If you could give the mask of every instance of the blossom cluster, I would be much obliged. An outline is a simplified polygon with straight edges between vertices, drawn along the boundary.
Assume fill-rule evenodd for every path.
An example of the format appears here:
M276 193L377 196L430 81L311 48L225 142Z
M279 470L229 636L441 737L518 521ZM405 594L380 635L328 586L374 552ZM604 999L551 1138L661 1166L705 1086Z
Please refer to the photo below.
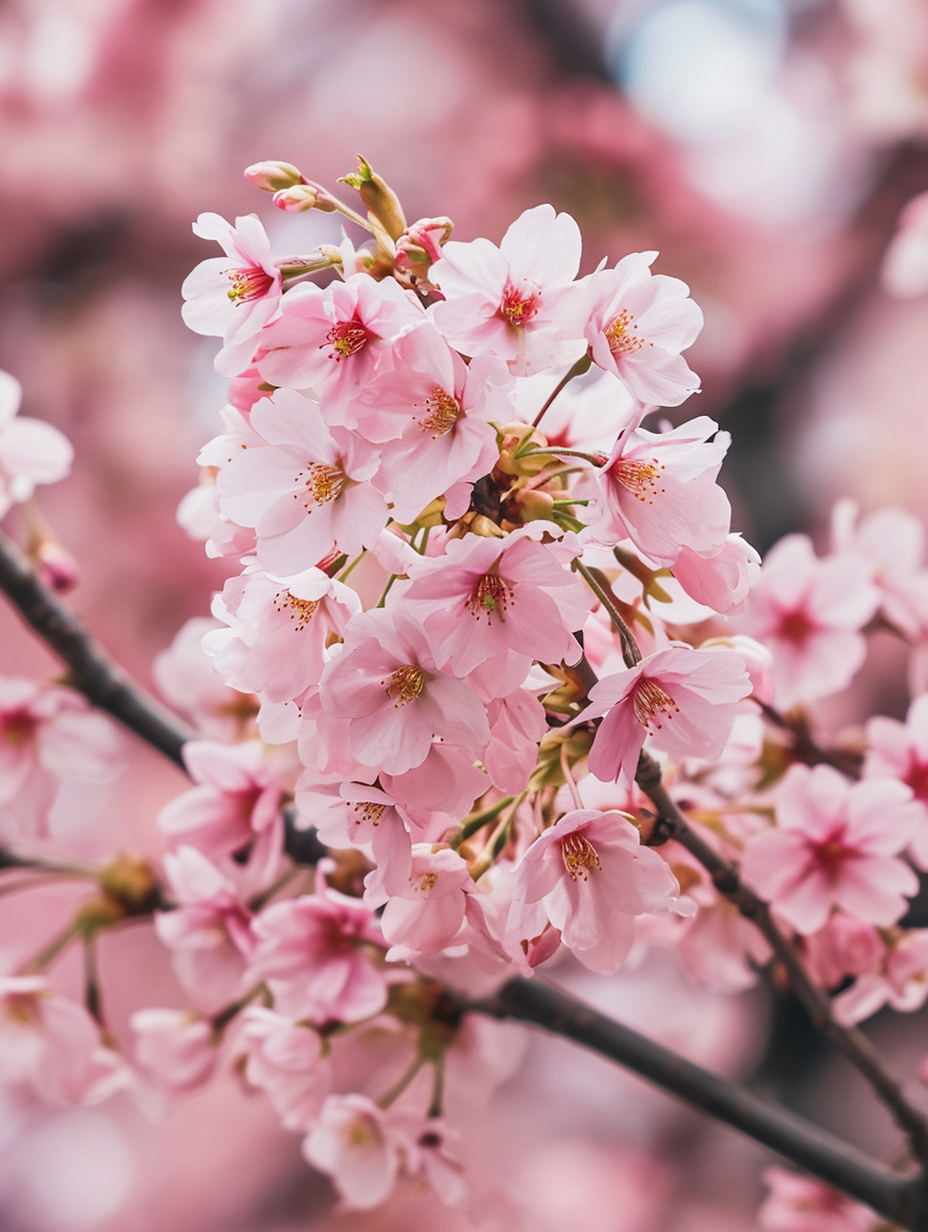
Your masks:
M246 174L284 210L338 209L373 238L278 259L257 217L200 216L196 233L223 246L184 282L184 318L193 330L222 339L215 366L231 382L220 433L201 450L202 483L184 499L178 518L232 573L207 618L192 621L155 666L160 688L198 729L182 753L192 784L157 819L166 847L161 873L117 858L71 934L86 937L128 915L150 914L188 999L188 1009L140 1008L131 1062L91 1011L57 994L44 977L54 946L2 981L3 1030L16 1045L2 1074L54 1100L94 1098L121 1084L185 1096L226 1068L265 1093L313 1166L330 1175L347 1206L374 1208L400 1184L428 1185L449 1206L467 1203L474 1187L446 1107L464 1099L474 1056L491 1068L490 1026L461 1007L543 964L575 961L604 976L649 946L672 946L692 977L718 989L747 988L771 955L764 937L721 896L708 873L678 841L662 841L640 772L657 764L671 798L762 898L844 1023L858 1022L885 1004L913 1010L928 993L928 931L903 924L928 862L928 579L921 524L898 509L859 517L850 502L837 507L825 556L803 535L788 535L764 560L731 528L731 506L718 478L730 439L709 417L665 419L699 389L684 356L703 320L682 281L651 271L657 253L634 253L582 276L578 224L548 204L526 210L500 241L456 241L447 218L407 223L397 198L364 161L351 177L367 213L357 213L287 164L259 164ZM46 833L50 787L69 774L101 777L114 758L111 733L72 690L13 679L0 686L0 804L14 843ZM809 708L850 685L878 628L910 643L913 703L906 722L874 717L859 736L828 750L814 741ZM15 501L66 471L70 452L47 438L42 471L0 431L0 476ZM389 1056L364 1050L369 1035L390 1039Z

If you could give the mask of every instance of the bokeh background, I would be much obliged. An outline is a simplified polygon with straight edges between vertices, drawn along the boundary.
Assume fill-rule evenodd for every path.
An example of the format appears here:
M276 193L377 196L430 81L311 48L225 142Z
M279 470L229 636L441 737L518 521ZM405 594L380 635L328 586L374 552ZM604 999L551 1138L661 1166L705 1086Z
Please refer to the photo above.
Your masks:
M519 210L546 200L577 217L585 237L584 271L632 250L659 249L655 269L687 280L707 325L688 357L704 388L678 415L710 414L735 436L723 477L736 510L735 523L762 551L788 530L822 532L835 497L851 493L866 511L889 502L928 516L928 295L895 298L882 288L881 265L906 201L928 188L928 7L920 0L301 0L5 0L0 6L0 363L25 385L25 411L62 427L78 450L73 476L40 496L45 515L82 570L73 600L110 652L149 685L152 662L187 618L205 613L227 566L207 559L173 519L178 500L196 481L196 449L214 433L225 392L211 365L216 343L187 333L179 319L181 280L210 250L189 225L202 210L261 216L280 256L341 238L338 215L283 215L241 177L246 164L280 157L330 186L363 153L400 193L409 217L450 214L457 238L499 237ZM328 1184L311 1174L265 1104L229 1080L165 1118L146 1118L128 1102L53 1112L0 1096L0 1224L6 1232L294 1232L298 1229L458 1232L467 1222L414 1197L387 1214L337 1216ZM473 1111L489 1174L498 1173L507 1201L482 1213L486 1226L540 1232L746 1232L754 1227L764 1152L558 1041L530 1040L514 1029L496 1040L503 1083L487 1111ZM894 1140L884 1117L775 988L721 996L694 988L671 962L653 957L610 982L571 977L576 990L707 1064L738 1074L880 1153ZM125 737L127 771L103 797L70 800L61 824L75 853L94 857L120 846L157 853L154 814L183 785L179 774ZM163 952L146 927L105 939L101 958L110 1014L119 1032L137 1004L181 1004ZM907 702L899 653L888 641L875 644L870 671L830 717L837 723L871 709L900 716ZM68 906L68 889L0 903L0 949L10 953ZM874 1021L873 1034L909 1076L928 1046L925 1017ZM0 672L47 674L55 665L3 609L0 613ZM78 977L65 960L58 974L64 986Z

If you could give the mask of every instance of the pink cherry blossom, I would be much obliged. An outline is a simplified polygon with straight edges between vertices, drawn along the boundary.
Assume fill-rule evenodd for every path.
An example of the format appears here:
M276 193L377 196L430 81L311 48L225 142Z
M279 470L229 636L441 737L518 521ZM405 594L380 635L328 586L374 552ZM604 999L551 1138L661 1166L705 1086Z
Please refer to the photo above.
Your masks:
M672 566L673 575L690 597L719 613L733 615L740 611L751 587L760 573L760 556L752 546L744 541L740 534L730 534L720 552L712 556L701 556L688 547L683 548Z
M928 192L919 194L907 203L900 216L898 229L885 253L881 273L881 281L885 291L900 298L911 298L923 295L928 289Z
M199 334L224 337L224 344L215 361L217 370L224 376L233 377L247 368L255 352L258 333L277 314L281 301L282 276L271 257L269 240L261 223L254 214L237 218L235 227L215 213L204 213L199 216L192 229L199 237L220 243L227 256L204 260L188 276L181 289L184 297L183 318L188 327Z
M832 1189L821 1181L776 1167L765 1169L764 1180L770 1188L770 1193L758 1212L759 1227L765 1232L876 1232L880 1222L877 1216L871 1210Z
M580 962L592 970L606 974L616 971L626 956L634 939L634 916L645 913L671 912L680 889L669 867L656 852L641 846L638 831L623 813L580 810L568 813L530 845L516 870L510 929L522 938L540 933L532 906L541 904L547 917Z
M928 929L918 929L889 939L887 945L879 947L879 956L870 969L860 974L852 986L839 994L833 1001L833 1011L837 1020L844 1025L851 1025L866 1019L887 1004L898 1012L911 1012L921 1007L928 996Z
M702 312L690 298L688 286L678 279L651 273L650 267L658 254L654 252L632 253L620 260L613 269L600 269L579 282L564 299L563 310L572 330L580 329L588 344L590 356L598 366L618 377L640 403L677 406L699 388L699 379L689 368L679 353L691 345L703 326Z
M875 613L881 597L871 580L872 570L867 561L857 554L842 553L819 559L815 556L810 538L796 534L781 539L766 556L759 579L752 585L743 622L744 629L775 653L771 670L777 706L788 708L800 702L810 702L845 688L863 663L867 644L860 630Z
M157 1008L137 1010L131 1017L130 1024L136 1036L135 1053L136 1062L150 1079L171 1093L177 1095L188 1094L202 1087L212 1077L218 1058L218 1043L212 1023L208 1020L185 1011Z
M251 912L232 884L201 852L190 846L181 846L178 851L165 856L165 874L171 893L179 905L175 910L155 912L155 929L160 939L173 953L175 972L197 1007L206 1013L214 1013L241 994L247 960L256 945L250 928Z
M101 1043L99 1026L84 1007L54 991L44 977L38 975L0 976L0 1083L27 1083L44 1102L58 1104L101 1099L122 1084L125 1077L121 1060Z
M386 903L381 920L384 936L392 947L387 957L409 959L419 955L435 954L453 943L464 922L467 908L467 896L473 892L474 884L465 861L457 852L446 847L436 849L428 844L413 844L411 870L405 886L395 892Z
M216 864L224 863L226 875L232 877L245 860L263 863L262 880L270 880L274 875L279 858L283 827L281 783L271 767L263 743L253 740L228 747L208 741L188 741L183 748L184 763L197 786L175 798L159 814L158 825L174 847L185 844L194 846Z
M486 775L474 765L472 751L434 739L422 764L403 773L391 774L381 771L379 780L408 810L422 810L459 816L467 812L474 800L483 795L490 785Z
M928 616L928 572L922 566L925 547L925 528L919 519L901 509L891 507L878 510L864 517L857 526L857 503L851 500L841 500L835 506L832 515L832 547L837 552L854 552L867 559L872 565L874 583L880 592L880 609L887 621L908 637L915 638L921 633Z
M523 376L578 357L582 349L582 329L566 333L559 309L560 300L578 272L581 252L581 235L574 219L546 204L527 210L509 227L498 248L485 238L466 243L451 240L443 247L441 260L432 265L430 280L441 289L444 300L429 309L437 326L455 349L469 356L493 356L507 361L513 374Z
M454 1207L461 1206L469 1196L469 1188L463 1176L463 1167L449 1146L462 1136L441 1117L424 1116L407 1106L394 1106L388 1114L390 1125L403 1135L405 1142L404 1163L406 1174L424 1179L442 1203Z
M75 691L18 677L0 678L0 813L9 813L28 834L46 834L48 811L63 780L73 779L91 782L105 782L113 778L120 770L121 742L109 719L91 710L85 699Z
M339 429L328 430L316 405L297 391L284 388L254 405L250 421L267 444L240 450L221 471L217 480L221 510L236 524L256 529L258 562L272 574L295 576L329 555L333 548L353 554L374 541L389 519L384 497L368 483L379 464L371 449Z
M343 649L326 667L319 689L323 709L335 718L348 718L348 736L352 754L362 763L397 776L422 764L430 752L433 736L468 747L478 756L489 742L489 728L484 705L465 683L438 669L421 626L404 611L379 610L357 615L349 624Z
M745 849L742 868L745 879L775 907L777 914L800 933L810 935L822 928L833 908L839 907L866 922L886 927L896 922L907 908L906 896L916 893L919 884L913 870L898 857L912 837L918 814L906 785L891 779L871 779L852 784L832 767L792 765L776 794L776 826L750 840Z
M805 958L808 969L822 986L829 989L836 988L849 976L862 976L882 958L885 947L877 930L871 925L841 910L833 912L822 928L805 939Z
M218 740L240 739L246 733L259 704L255 698L225 685L202 646L204 635L221 627L218 621L210 617L194 617L183 625L174 637L170 646L155 657L152 672L159 690L171 705L190 718L202 735Z
M582 628L595 602L581 580L569 570L570 559L578 553L577 547L543 544L517 531L503 541L471 535L448 542L444 556L424 559L410 569L411 582L403 599L420 618L438 664L464 677L489 659L499 663L511 656L522 656L526 672L532 659L549 663L576 662L582 650L572 633Z
M393 364L396 340L425 322L425 313L415 299L390 278L378 282L366 274L356 274L343 283L336 281L324 289L305 283L289 291L283 300L280 317L265 329L261 338L263 353L256 361L262 378L275 385L300 389L311 388L336 406L362 388L378 372Z
M214 597L212 608L214 615L229 627L208 633L202 644L212 658L215 669L227 684L240 691L260 693L271 702L291 701L318 684L326 659L326 644L330 634L341 635L349 617L362 609L357 593L314 566L292 577L275 577L255 568L227 581L221 594Z
M490 472L498 457L496 430L491 423L506 423L513 415L507 392L512 383L503 361L480 357L467 366L429 323L398 341L395 366L366 385L346 411L360 435L379 446L380 467L373 483L392 500L394 516L401 522L412 520L433 498L450 493L446 501L447 517L461 516L470 501L470 484Z
M381 967L374 959L376 947L383 944L377 921L366 906L329 888L320 893L270 905L255 919L253 928L257 943L249 972L255 979L266 979L273 993L277 1010L295 1018L304 1017L321 1024L330 1021L358 1022L379 1012L386 1003L387 987Z
M392 1189L401 1164L404 1137L391 1128L386 1115L371 1099L359 1094L329 1096L303 1144L303 1152L308 1162L331 1177L348 1207L365 1210L371 1209L384 1201Z
M493 701L488 708L491 738L483 756L483 761L493 783L499 790L516 794L521 790L535 766L538 754L538 744L548 729L546 713L543 706L531 692L521 688L507 696Z
M322 1041L318 1033L306 1025L295 1022L274 1011L254 1005L245 1011L237 1045L244 1050L246 1080L265 1091L287 1130L305 1131L319 1113L330 1089L331 1079L329 1063L322 1055Z
M67 439L57 428L42 421L17 415L22 395L21 385L12 375L0 370L0 519L4 516L14 503L28 500L33 494L36 485L54 483L69 475L74 451Z
M690 756L711 759L719 756L728 738L738 709L737 703L750 693L750 683L743 659L737 654L675 646L646 657L638 666L602 678L590 691L590 706L583 713L583 719L604 715L589 755L590 772L603 781L618 780L632 782L645 739L677 760Z
M715 481L731 440L728 432L720 432L715 421L703 416L671 430L655 433L640 427L640 414L623 430L599 476L604 495L603 518L592 525L588 533L595 541L613 543L627 537L657 565L672 567L686 547L700 556L715 557L726 547L730 526L730 505L724 492Z
M868 748L862 771L864 778L892 777L899 780L911 789L920 817L911 845L911 851L921 868L928 868L928 694L923 694L911 703L904 723L881 716L872 717L866 724Z

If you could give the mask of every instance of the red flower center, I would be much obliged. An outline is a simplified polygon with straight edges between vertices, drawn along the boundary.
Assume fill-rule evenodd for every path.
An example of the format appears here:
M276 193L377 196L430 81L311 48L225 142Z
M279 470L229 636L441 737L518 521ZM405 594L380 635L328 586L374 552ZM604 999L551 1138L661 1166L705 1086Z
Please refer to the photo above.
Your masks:
M229 299L235 306L264 297L273 285L275 279L259 266L250 268L231 270L226 273L232 284L227 294Z
M517 328L526 325L536 314L538 310L537 303L539 296L537 292L526 295L508 283L504 291L499 311L504 320L511 326Z

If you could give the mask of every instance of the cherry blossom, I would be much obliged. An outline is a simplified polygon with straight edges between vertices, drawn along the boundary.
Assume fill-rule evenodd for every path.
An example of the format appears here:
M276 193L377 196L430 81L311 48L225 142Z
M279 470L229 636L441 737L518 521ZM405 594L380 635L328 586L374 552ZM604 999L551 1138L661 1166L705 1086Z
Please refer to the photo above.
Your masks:
M465 861L458 853L448 848L434 848L427 844L414 844L412 850L411 870L405 886L388 898L381 920L384 937L392 945L387 957L408 959L418 955L434 954L452 944L464 922L467 906L466 898L473 890L474 884Z
M689 288L679 279L652 274L650 267L658 254L654 252L632 253L620 260L613 269L600 269L579 282L564 300L563 313L573 329L579 327L588 344L590 357L598 366L618 377L639 402L676 407L699 388L699 379L689 368L679 353L691 345L703 326L702 312L689 297Z
M335 282L323 290L306 282L290 290L284 298L279 319L265 329L261 337L262 353L256 363L262 378L275 385L299 389L312 388L335 406L361 389L376 373L392 365L397 340L426 321L425 312L392 278L378 282L365 274L356 274L343 283Z
M333 548L354 554L373 542L388 520L384 497L368 483L379 465L376 457L345 432L327 428L316 405L295 390L283 389L254 405L250 422L267 444L240 450L217 476L221 511L237 524L255 528L258 559L262 566L275 575L296 576L328 556Z
M318 684L326 661L326 644L331 634L341 636L349 617L362 609L357 593L314 566L291 577L276 577L255 568L228 580L211 605L214 615L228 627L210 632L203 639L203 648L212 658L216 670L228 685L243 692L259 693L272 702L291 701Z
M303 1143L303 1152L310 1163L332 1177L344 1201L349 1207L365 1210L378 1206L388 1195L393 1187L401 1163L404 1138L391 1127L384 1112L370 1099L360 1094L330 1095Z
M382 968L374 961L375 947L383 944L379 928L369 909L354 899L327 888L321 892L270 905L254 920L253 931L257 942L250 966L250 975L259 980L266 979L274 995L276 1009L295 1018L305 1017L320 1024L330 1021L356 1022L376 1014L386 1004L387 988Z
M552 925L560 931L563 942L588 969L607 974L615 972L626 956L634 939L634 917L644 913L665 913L672 910L680 888L668 866L657 853L640 845L638 832L627 816L614 811L578 810L566 814L529 847L516 871L510 927L518 936L534 936L541 931L533 905L540 904Z
M856 552L871 562L874 582L881 594L880 609L886 620L908 637L916 637L922 630L928 610L928 571L922 568L925 545L925 530L920 520L900 509L890 507L874 511L855 525L858 505L850 499L837 502L832 514L832 545L836 552Z
M444 556L424 559L410 568L411 583L403 599L419 615L438 664L463 677L490 659L502 661L515 654L524 658L526 672L532 659L550 663L577 662L581 649L572 633L582 628L595 601L581 581L564 567L579 549L544 545L525 535L513 534L503 541L472 536L449 542Z
M854 1024L869 1017L887 1004L899 1012L910 1012L921 1007L928 996L928 929L918 929L910 932L888 938L886 946L878 946L878 955L868 970L853 973L858 977L852 986L834 998L833 1011L837 1020L844 1025Z
M871 717L866 726L868 748L862 772L865 778L891 777L899 780L911 789L920 817L911 845L912 853L922 868L928 866L928 694L923 694L911 703L904 723L882 716Z
M0 371L0 519L4 516L14 503L28 500L33 494L36 485L54 483L66 477L70 471L74 451L67 439L57 428L42 421L17 415L22 396L22 388L19 382L7 372Z
M254 214L237 218L235 227L215 213L203 213L193 226L194 233L202 238L220 243L227 256L204 260L188 276L181 289L184 297L183 318L188 327L200 334L223 337L224 344L215 361L217 370L224 376L233 377L247 367L255 352L257 335L278 312L281 302L282 275L271 257L269 240L261 223Z
M675 646L646 657L638 666L603 677L589 692L590 704L582 718L603 717L588 758L591 772L602 781L633 780L640 752L647 737L655 747L678 759L691 755L708 759L719 756L730 734L739 703L751 690L743 659L735 652L726 653Z
M640 427L641 413L621 432L599 476L604 495L603 518L591 526L589 534L598 542L613 542L628 538L654 562L672 567L686 547L699 556L716 557L725 549L729 534L731 513L727 497L715 481L731 440L728 433L719 431L716 422L702 416L675 429L655 433Z
M441 259L433 265L429 276L445 298L430 309L436 325L454 348L469 356L493 356L507 361L513 374L522 376L578 357L582 349L582 329L566 334L559 306L568 285L574 280L579 267L581 247L580 231L572 217L546 204L525 211L508 229L498 248L485 238L466 243L451 240L443 247Z
M430 752L433 735L469 748L479 755L489 742L489 728L485 709L476 694L461 681L438 669L422 628L405 612L374 611L354 617L347 629L345 646L324 670L319 693L325 712L337 718L348 718L348 737L353 755L364 764L397 776L422 764Z
M43 1101L54 1104L100 1100L124 1083L121 1061L115 1053L103 1046L98 1025L84 1007L54 991L42 975L0 976L0 1082L28 1084Z
M793 765L776 793L776 827L753 838L746 846L742 867L746 880L774 905L778 914L801 934L813 934L823 927L832 909L839 907L864 921L885 927L897 922L907 907L906 897L916 893L919 884L913 870L898 857L910 841L919 814L906 785L891 779L871 779L852 784L832 767Z
M286 1129L305 1132L319 1113L329 1092L331 1080L328 1063L322 1054L322 1041L318 1033L309 1026L295 1022L274 1011L258 1006L251 1006L245 1011L237 1045L244 1049L245 1075L249 1083L264 1090Z
M853 553L840 553L824 558L816 557L809 537L796 534L781 539L765 558L760 577L752 586L743 623L745 630L775 652L771 670L777 705L783 708L824 697L847 686L866 656L866 642L860 631L879 606L880 594L871 581L872 569L866 560Z
M208 1020L185 1011L157 1008L149 1008L134 1012L129 1022L136 1037L135 1060L148 1077L173 1094L189 1094L204 1085L214 1073L218 1057L217 1041L212 1023Z
M819 1180L797 1174L778 1167L765 1169L764 1178L771 1191L758 1213L759 1226L765 1232L876 1232L879 1225L878 1217L866 1207L837 1192Z

